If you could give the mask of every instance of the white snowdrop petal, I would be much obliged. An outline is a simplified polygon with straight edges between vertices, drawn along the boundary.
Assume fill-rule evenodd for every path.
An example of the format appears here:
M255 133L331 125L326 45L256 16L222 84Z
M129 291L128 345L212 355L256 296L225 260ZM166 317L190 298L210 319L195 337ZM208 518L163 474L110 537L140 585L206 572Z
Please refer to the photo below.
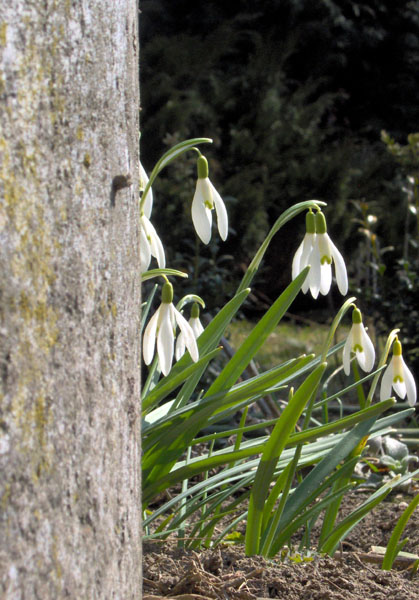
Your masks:
M299 246L293 258L292 265L292 280L294 280L302 270L300 266L301 259L303 251L304 239Z
M393 359L392 359L384 372L381 382L380 393L380 401L386 400L391 397L391 391L393 380Z
M403 364L403 376L405 381L407 397L407 400L410 406L414 406L416 404L417 394L415 381L413 375L404 362L402 358Z
M367 371L366 366L366 356L364 351L360 352L361 351L356 351L356 358L358 363L362 370L366 372Z
M149 221L145 216L141 217L141 222L145 230L150 246L151 250L151 254L157 259L158 264L160 268L164 268L166 264L165 261L165 255L163 246L159 237L154 227L150 221Z
M197 182L195 194L192 203L192 219L197 234L204 244L208 244L211 238L212 215L210 209L205 206L205 202L201 185L202 179L198 179Z
M348 375L350 374L350 357L352 346L353 327L351 330L345 343L343 350L343 365L345 374Z
M191 327L184 317L181 314L181 313L172 306L172 310L173 310L176 321L180 329L184 336L185 344L190 353L192 359L195 363L199 358L199 354L194 334Z
M318 278L319 272L317 268L318 256L314 251L315 249L316 234L306 234L303 241L303 246L300 264L300 272L310 264L310 269L303 284L302 289L303 293L307 293L308 289L312 290L312 287L317 288L318 284Z
M348 291L348 280L346 266L343 257L339 251L329 237L329 243L332 256L335 266L336 281L340 292L342 295L346 295Z
M152 255L157 259L158 264L160 268L165 268L166 265L164 248L160 239L155 230L154 231L155 235L151 238L152 240L151 247L152 251Z
M141 272L145 272L148 268L151 261L151 249L145 232L143 227L141 225L140 232L140 262Z
M144 200L143 208L145 216L149 219L151 215L153 203L153 193L151 187L150 187L146 197ZM149 179L140 161L140 187L143 191L149 180Z
M219 233L222 240L225 241L227 237L228 233L228 216L226 208L224 203L221 197L214 187L212 183L210 183L217 216L217 224Z
M321 233L316 235L316 241L319 249L320 259L321 260L327 259L328 262L331 262L332 258L330 242L331 243L330 238L327 233Z
M181 357L182 357L185 352L185 347L186 349L183 333L179 331L178 337L177 335L175 350L175 356L177 362Z
M189 323L195 336L196 340L199 336L204 330L204 328L201 323L199 319L200 318L190 318Z
M303 240L303 247L301 259L300 271L306 267L310 263L310 259L313 249L315 245L316 238L316 234L306 233Z
M320 290L321 272L320 257L319 250L316 237L316 242L313 247L309 258L310 270L308 275L306 281L309 280L309 287L313 298L316 299L318 296Z
M332 269L330 264L326 263L320 265L320 293L323 295L327 295L330 290L332 281Z
M393 380L393 388L396 394L402 399L404 399L406 395L406 387L405 382L400 382L398 379L395 383Z
M370 372L373 368L375 360L375 349L373 344L365 329L363 323L360 323L360 334L361 342L363 349L365 357L365 367L362 367L365 372Z
M160 307L155 313L150 320L144 332L143 337L143 358L146 365L149 365L153 359L155 346L156 334L158 324Z
M159 360L159 365L163 375L167 375L170 371L172 364L173 357L174 337L173 329L170 314L171 304L162 303L160 310L161 310L160 326L157 335L157 348Z

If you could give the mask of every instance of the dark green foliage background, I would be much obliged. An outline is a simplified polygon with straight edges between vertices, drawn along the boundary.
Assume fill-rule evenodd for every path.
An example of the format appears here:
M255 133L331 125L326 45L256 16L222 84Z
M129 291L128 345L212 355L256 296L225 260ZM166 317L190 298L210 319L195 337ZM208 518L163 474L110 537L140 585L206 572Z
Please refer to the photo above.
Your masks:
M349 268L356 269L356 254L366 239L359 231L357 203L367 203L369 212L377 217L375 232L394 251L386 255L387 274L397 272L401 248L401 234L405 221L401 166L380 139L381 130L387 130L397 141L405 143L408 133L419 130L419 50L419 2L398 0L258 0L143 0L141 4L142 162L148 171L167 147L188 137L207 136L214 139L214 145L203 150L209 160L211 178L227 204L231 227L228 241L222 244L216 236L208 249L200 243L198 259L192 225L189 217L195 182L195 155L176 161L155 184L156 200L152 218L166 248L170 266L187 269L191 276L182 291L195 291L203 296L211 309L219 307L234 290L246 266L277 216L294 202L315 198L329 202L326 212L330 232L344 254ZM254 287L253 304L247 308L251 314L276 297L290 280L291 260L305 230L303 217L276 235ZM313 309L312 299L299 295L299 308ZM328 310L330 299L322 299L316 306Z

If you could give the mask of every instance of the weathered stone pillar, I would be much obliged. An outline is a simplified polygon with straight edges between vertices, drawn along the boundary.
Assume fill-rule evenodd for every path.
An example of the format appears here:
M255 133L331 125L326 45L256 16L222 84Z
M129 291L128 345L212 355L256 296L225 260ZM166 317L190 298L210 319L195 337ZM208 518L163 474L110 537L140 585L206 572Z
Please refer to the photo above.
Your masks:
M139 331L140 297L138 214L138 41L136 0L3 0L0 9L0 502L0 597L6 599L136 599L140 598L141 562L140 531Z

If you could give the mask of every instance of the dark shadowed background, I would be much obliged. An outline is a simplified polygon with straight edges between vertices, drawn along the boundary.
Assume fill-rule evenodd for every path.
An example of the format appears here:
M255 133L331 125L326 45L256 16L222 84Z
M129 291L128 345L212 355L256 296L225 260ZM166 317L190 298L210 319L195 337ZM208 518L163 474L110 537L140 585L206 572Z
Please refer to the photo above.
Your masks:
M212 312L234 293L244 269L279 214L293 203L312 198L326 200L329 232L347 260L352 290L383 332L396 325L404 328L404 342L413 359L417 360L418 233L417 224L417 178L409 196L406 192L407 175L418 178L419 139L407 144L407 135L419 131L419 77L419 1L365 0L358 2L346 0L214 0L207 2L184 0L145 0L141 3L142 161L148 172L165 149L177 142L190 137L209 136L215 143L204 150L210 165L210 177L227 204L231 228L226 244L214 233L210 246L197 245L189 213L195 185L195 156L194 152L171 165L156 182L153 220L165 246L169 265L189 271L189 280L176 285L178 294L194 291L202 295ZM281 230L269 249L244 314L250 318L266 308L290 281L292 257L305 230L302 216ZM292 310L323 318L342 300L336 295L315 301L300 294ZM384 144L382 130L406 149Z

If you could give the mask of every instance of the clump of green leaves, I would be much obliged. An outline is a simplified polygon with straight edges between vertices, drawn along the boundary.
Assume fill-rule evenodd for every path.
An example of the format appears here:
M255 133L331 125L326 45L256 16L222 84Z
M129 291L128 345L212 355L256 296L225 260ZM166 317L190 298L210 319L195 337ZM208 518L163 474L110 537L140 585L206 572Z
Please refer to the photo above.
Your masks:
M270 369L242 381L242 374L286 313L302 287L310 267L305 267L285 289L265 313L221 370L213 370L212 366L220 352L220 340L250 292L250 288L272 239L280 229L301 212L324 203L311 200L293 205L279 216L248 267L236 292L214 317L198 338L199 360L193 363L189 354L183 355L164 378L160 378L157 358L152 364L143 389L143 496L146 537L163 538L177 534L180 544L193 548L215 546L224 540L241 525L245 524L245 546L247 554L274 556L290 543L291 537L299 528L306 527L308 541L313 524L324 513L323 527L318 547L320 551L333 554L340 542L358 522L396 486L419 471L386 482L349 516L337 523L338 508L343 495L353 489L357 482L353 472L368 438L388 433L393 424L411 414L412 408L382 418L383 413L396 403L392 398L371 405L371 400L394 337L394 331L390 336L377 370L327 396L323 383L334 375L329 370L330 357L343 347L343 342L333 346L333 339L342 318L353 304L354 298L347 299L338 312L327 334L319 355L304 355L284 360ZM356 412L330 421L325 410L323 423L313 417L314 412L364 385L371 386L366 400ZM250 407L269 394L278 407L278 415L263 424L271 430L247 437L261 427L247 421ZM229 431L202 433L236 414L240 414L240 423ZM154 294L153 290L144 306L145 316L149 311ZM152 273L169 275L169 269L160 269ZM223 447L215 449L215 442L224 440ZM157 168L150 177L150 185L157 172Z

